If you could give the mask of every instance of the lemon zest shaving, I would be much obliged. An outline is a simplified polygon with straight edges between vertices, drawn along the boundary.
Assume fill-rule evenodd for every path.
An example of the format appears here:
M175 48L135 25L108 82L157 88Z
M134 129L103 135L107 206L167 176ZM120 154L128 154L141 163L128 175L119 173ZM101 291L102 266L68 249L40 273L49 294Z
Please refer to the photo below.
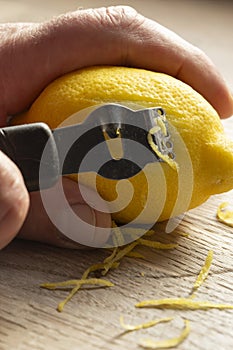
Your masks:
M42 288L51 289L57 289L63 287L67 287L75 285L76 286L81 286L87 284L93 285L97 285L114 286L114 284L107 280L98 278L90 278L88 279L70 280L60 282L50 283L45 283L41 285Z
M194 283L193 288L193 293L200 287L207 277L209 273L210 268L212 263L213 257L213 252L214 251L210 250L207 255L205 262L201 270Z
M102 273L104 276L108 272L111 267L113 263L118 262L120 260L133 249L134 249L135 246L138 245L138 241L135 241L130 244L125 246L124 248L120 249L117 253L113 258L113 259L106 263L104 267L104 271Z
M120 323L123 329L124 328L127 332L134 331L135 331L152 327L160 323L167 322L169 322L174 319L172 317L168 318L164 318L152 320L148 322L143 323L136 325L125 324L124 322L124 318L122 315L120 318Z
M108 263L104 264L103 269L101 273L104 277L109 271L109 270L114 268L115 266L115 268L119 267L120 263L121 262L109 261Z
M217 210L217 217L219 220L221 222L231 227L233 227L233 211L227 210L226 209L229 204L228 202L224 202L220 204Z
M161 117L159 118L157 118L157 123L160 129L164 136L167 136L167 130L165 124L162 119Z
M177 337L166 340L159 341L155 341L151 339L143 339L141 340L139 345L145 348L152 349L167 349L175 347L179 345L187 338L190 333L190 324L189 320L184 320L185 326L184 324L184 328L179 336Z
M118 248L118 249L117 253L113 255L112 259L109 258L107 262L104 267L104 271L102 271L102 275L106 275L113 263L117 262L123 258L123 257L128 255L137 245L141 245L157 249L172 249L177 247L177 244L165 244L160 242L148 240L141 238L139 238L139 239L127 245L122 248ZM137 254L135 255L139 254L141 253L135 253ZM133 252L134 256L135 252ZM106 263L106 258L105 261Z
M161 249L171 249L177 246L173 244L165 244L140 238L121 248L117 247L111 250L111 254L107 257L100 263L94 264L87 268L83 273L81 279L77 279L54 283L45 283L40 286L43 288L52 289L56 289L64 287L70 287L74 286L67 297L63 301L58 304L57 310L61 312L66 304L79 290L83 284L87 284L86 281L89 281L89 284L97 284L104 285L108 286L112 286L111 282L107 285L108 281L98 278L88 278L89 274L96 271L101 271L102 275L106 275L110 269L114 269L119 267L120 261L125 256L135 257L140 258L146 258L138 252L133 252L134 248L139 245L147 246L152 248ZM156 232L153 230L149 230L143 235L148 237L154 234ZM119 227L119 237L123 237L121 230L123 230ZM136 230L137 232L141 229L136 228L132 228L132 230ZM115 223L116 222L112 222L113 227L117 227ZM95 281L95 283L90 281ZM103 283L102 281L107 281Z
M99 263L92 265L87 269L85 271L82 276L82 279L86 279L88 275L92 272L98 271L100 270L104 270L106 267L106 263ZM119 263L115 262L114 261L111 265L111 269L116 269L119 265Z
M160 131L161 130L160 126L156 125L150 129L149 132L152 134L154 134Z
M81 278L82 279L87 279L87 278L91 272L93 272L103 269L105 265L104 263L96 263L98 264L94 264L87 268L84 272Z
M118 247L115 247L112 251L112 252L108 257L104 259L103 263L105 264L109 262L114 258L118 251Z
M198 310L217 309L233 309L233 305L229 304L222 304L212 303L208 301L199 301L193 300L190 298L164 298L166 299L149 300L145 300L135 304L135 307L141 308L146 307L162 308L167 309L193 310Z
M112 259L112 260L109 259L107 263L105 263L104 267L104 271L102 271L102 275L106 275L109 270L111 269L114 264L118 263L119 266L119 260L123 259L124 256L141 258L145 258L143 255L137 252L132 252L133 249L138 245L139 245L139 240L138 240L131 243L120 249L118 247L118 251L117 253Z
M169 165L171 168L177 172L179 170L177 162L176 162L167 155L162 153L159 149L157 145L154 142L151 131L153 131L153 128L152 128L147 135L147 139L150 146L156 155Z

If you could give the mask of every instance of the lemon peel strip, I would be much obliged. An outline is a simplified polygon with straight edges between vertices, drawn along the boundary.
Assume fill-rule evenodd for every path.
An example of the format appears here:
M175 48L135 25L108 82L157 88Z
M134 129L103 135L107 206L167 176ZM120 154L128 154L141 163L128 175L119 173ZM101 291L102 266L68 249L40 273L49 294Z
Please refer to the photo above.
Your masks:
M165 124L162 119L161 117L157 118L156 119L157 123L160 129L164 136L167 136L167 130Z
M157 156L163 160L166 163L174 170L177 172L178 172L179 168L177 163L167 155L162 153L159 149L157 145L155 144L152 136L153 132L153 128L152 128L147 135L147 139L149 144L151 148Z
M224 210L229 204L228 202L224 202L220 204L217 210L217 217L219 220L221 222L231 227L233 227L233 211L228 210Z
M111 267L113 263L118 262L120 260L132 250L133 250L136 245L138 245L138 241L135 241L121 249L118 252L114 257L112 260L105 264L104 271L102 273L104 276L108 272Z
M86 281L90 282L88 284L94 284L107 286L109 287L114 285L109 281L98 278L92 278L88 279L89 273L96 271L102 271L102 275L106 275L110 269L115 269L119 267L120 263L119 261L125 256L135 257L140 258L146 258L138 252L133 252L133 250L136 246L141 245L147 246L152 248L161 249L171 249L177 246L173 244L165 244L140 238L122 248L116 247L113 249L111 249L111 254L105 258L103 262L92 265L85 270L82 275L81 279L67 280L67 281L52 283L47 283L41 284L41 287L52 290L64 287L74 287L70 292L66 299L58 304L57 310L61 312L66 304L79 290ZM143 235L149 237L156 232L153 230L149 230ZM138 232L139 229L133 227L132 230L136 230ZM121 230L119 227L119 230L122 236ZM114 221L112 225L116 225ZM90 281L95 281L95 283Z
M141 238L140 238L135 241L129 244L122 248L118 248L118 252L117 250L115 250L116 254L112 253L112 259L110 259L111 256L108 258L107 263L105 258L105 262L104 271L103 270L102 275L106 275L113 263L118 262L125 256L127 256L131 254L135 256L136 255L137 257L144 258L141 254L136 252L132 252L132 251L135 247L139 245L146 246L151 248L160 249L173 249L177 247L179 245L175 244L165 244L160 242L148 240ZM150 231L148 235L148 236L152 234L155 231Z
M117 268L119 267L120 263L121 262L110 261L106 264L104 264L103 269L101 273L104 276L108 273L110 269Z
M159 308L170 309L191 310L198 310L219 309L233 309L233 305L229 304L221 304L213 303L206 301L196 301L190 298L164 298L166 299L149 300L145 300L135 304L135 307L139 308L150 307Z
M106 266L106 263L99 263L91 265L88 269L85 270L82 276L82 279L86 279L91 272L99 271L100 270L104 270ZM114 269L118 267L120 263L114 262L111 264L111 268Z
M112 252L108 257L104 259L103 263L105 264L108 263L114 258L118 251L118 247L115 247L112 251Z
M201 270L194 283L193 288L193 292L195 292L202 284L206 279L209 273L210 268L212 263L213 257L213 252L214 251L210 250L207 255L205 262Z
M141 346L148 349L167 349L175 347L182 343L188 336L190 333L190 324L189 320L184 320L184 328L180 335L177 337L166 340L158 341L154 341L151 339L142 339L139 344Z
M108 286L110 287L115 285L111 282L107 280L98 278L91 278L89 279L72 280L62 281L64 282L49 283L45 283L41 285L42 288L51 289L55 289L63 287L68 287L73 285L80 286L87 284L94 285L101 285Z
M135 331L152 327L160 323L171 322L169 321L173 320L173 317L168 318L164 318L152 320L148 322L143 323L136 325L125 324L124 322L124 318L122 315L120 318L120 323L123 329L124 328L127 332L134 331Z

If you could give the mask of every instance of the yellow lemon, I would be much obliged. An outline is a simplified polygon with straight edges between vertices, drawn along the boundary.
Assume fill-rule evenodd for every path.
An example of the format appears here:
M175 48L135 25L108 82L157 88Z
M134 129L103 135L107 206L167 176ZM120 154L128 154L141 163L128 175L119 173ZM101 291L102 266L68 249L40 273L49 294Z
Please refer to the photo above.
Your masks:
M72 119L72 123L81 122L87 114L79 112L91 106L106 103L119 103L134 107L136 105L142 108L159 106L165 110L167 120L175 155L176 169L169 161L150 163L139 173L130 179L117 181L101 178L90 173L79 175L79 181L90 186L96 187L101 197L109 203L113 217L117 222L124 223L132 222L151 223L164 220L184 212L199 205L208 199L211 195L227 191L233 188L233 143L226 138L220 119L216 112L203 97L186 84L168 75L140 69L106 66L99 66L82 69L63 76L51 83L41 94L26 113L13 119L15 124L29 123L40 121L47 123L51 128L55 128L66 120L70 123L69 117L76 113L76 117Z

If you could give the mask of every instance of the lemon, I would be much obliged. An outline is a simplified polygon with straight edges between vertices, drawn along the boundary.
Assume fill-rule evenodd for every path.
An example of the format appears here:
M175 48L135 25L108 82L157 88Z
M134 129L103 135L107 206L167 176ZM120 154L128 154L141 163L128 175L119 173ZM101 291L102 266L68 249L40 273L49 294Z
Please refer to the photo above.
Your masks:
M20 124L41 121L46 123L52 128L56 128L65 120L70 123L69 117L76 113L76 117L72 119L72 123L79 123L86 117L86 113L80 113L88 107L105 103L118 103L143 108L159 106L165 110L174 149L177 170L170 166L169 162L157 162L148 164L141 172L128 180L109 180L91 173L78 175L80 182L96 188L102 198L108 202L114 220L120 223L136 222L151 223L168 219L199 205L208 199L211 195L224 192L233 188L233 143L226 138L221 122L217 113L203 97L186 84L168 75L141 69L109 66L98 66L75 71L59 78L50 84L41 94L26 113L15 118L13 123Z

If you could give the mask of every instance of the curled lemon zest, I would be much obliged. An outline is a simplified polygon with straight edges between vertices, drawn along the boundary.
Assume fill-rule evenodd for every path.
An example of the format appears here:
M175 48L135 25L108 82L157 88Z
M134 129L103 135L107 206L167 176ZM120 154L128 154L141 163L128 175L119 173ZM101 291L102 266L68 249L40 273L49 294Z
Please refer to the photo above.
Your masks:
M209 273L210 268L212 263L213 257L213 252L214 251L210 250L207 255L205 262L201 270L194 283L193 288L193 292L194 292L200 287L207 277Z
M101 263L99 263L91 265L90 267L85 270L81 278L83 281L83 279L87 279L87 278L91 272L99 271L104 269L106 264L103 262ZM117 268L118 266L118 264L114 264L113 263L112 268Z
M231 227L233 227L233 211L227 210L226 209L229 204L228 202L224 202L220 204L217 210L217 217L219 220L221 222Z
M154 134L160 131L161 130L160 126L156 125L150 129L149 132L152 134Z
M40 286L48 289L56 289L64 287L73 287L68 296L63 301L59 303L57 307L58 311L62 311L66 303L79 291L83 284L96 284L108 286L112 286L111 282L97 278L88 278L91 272L100 271L105 276L109 271L109 270L118 268L121 260L126 256L137 258L146 258L138 252L133 252L133 249L137 246L142 245L158 249L172 249L177 245L171 244L162 244L162 243L139 238L140 239L135 240L129 244L122 247L115 247L114 249L110 249L111 254L104 259L103 262L91 265L83 273L81 279L76 279L53 283L45 283ZM154 230L150 230L143 236L152 236L155 232ZM118 237L123 237L122 230L123 229L119 228L120 233ZM132 228L131 232L136 231L141 230L137 228ZM116 228L116 224L113 221L112 226ZM96 283L92 282L95 281ZM89 281L89 283L86 282Z
M179 168L177 162L175 162L173 158L172 160L168 155L161 153L158 147L155 143L152 136L153 134L153 128L148 132L147 137L147 139L149 144L151 148L157 156L170 166L171 168L177 172L178 172Z
M177 337L166 340L159 341L155 341L151 339L143 339L141 340L139 345L145 348L150 349L167 349L175 347L179 345L187 338L190 333L190 324L189 320L184 320L185 326L184 324L184 328L180 335Z
M88 269L86 269L82 276L82 279L88 278L86 277L92 272L104 270L106 269L106 263L99 263L91 265ZM114 269L118 268L119 264L120 263L114 262L112 263L110 268L113 269Z
M104 275L108 272L111 267L113 263L118 262L120 260L132 250L133 250L136 245L138 245L138 243L139 242L135 241L130 244L129 244L123 248L118 251L116 255L112 258L113 259L109 261L105 264L104 271L101 273Z
M145 300L135 304L135 307L141 308L146 307L162 308L167 309L194 310L198 310L219 309L233 309L233 305L229 304L222 304L212 303L208 301L197 301L190 298L166 298L164 299L159 299L155 300L153 299L149 300Z
M105 261L104 271L102 273L104 276L108 272L111 267L113 263L118 262L125 256L126 256L131 253L134 248L139 245L147 246L148 247L158 249L172 249L177 247L177 244L165 244L160 242L148 240L141 238L140 238L135 241L127 245L122 248L118 248L118 250L110 260L110 256L107 262ZM140 258L142 257L140 253L133 252L133 256L136 253L137 257L140 256Z
M109 263L105 263L101 272L102 275L104 276L108 273L110 269L117 268L119 267L120 263L121 262L112 261L107 262Z
M162 119L161 117L159 118L157 118L157 122L158 126L165 137L166 135L167 137L167 130L165 124Z
M102 271L102 275L106 275L109 270L110 268L111 270L111 266L117 262L119 263L119 262L123 257L128 255L138 244L139 246L139 240L137 240L127 245L122 248L118 248L116 251L116 254L112 255L112 259L111 260L109 256L107 263L105 258L105 262L104 271Z
M124 329L129 332L132 331L137 331L137 330L149 328L154 326L160 323L167 322L169 322L174 319L172 317L168 318L164 318L152 320L148 322L143 323L136 325L125 324L123 315L122 317L121 315L120 319L120 323L123 329L124 327Z
M112 252L108 257L104 259L103 263L105 264L108 263L114 258L118 251L118 247L115 247L112 251Z

